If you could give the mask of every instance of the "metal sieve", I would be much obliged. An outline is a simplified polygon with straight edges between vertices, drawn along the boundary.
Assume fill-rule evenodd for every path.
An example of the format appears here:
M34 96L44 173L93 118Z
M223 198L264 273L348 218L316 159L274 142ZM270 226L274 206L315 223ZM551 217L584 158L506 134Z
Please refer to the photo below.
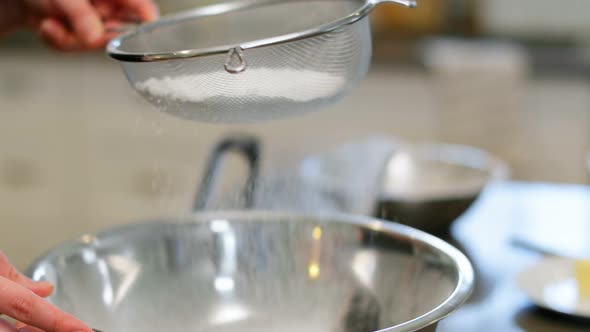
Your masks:
M107 47L108 54L121 62L124 71L132 86L143 96L162 110L184 118L208 122L247 122L280 118L316 110L336 102L356 87L366 74L370 65L372 44L368 14L380 3L395 3L410 7L415 6L415 0L236 0L207 6L161 18L157 21L139 26L111 41Z

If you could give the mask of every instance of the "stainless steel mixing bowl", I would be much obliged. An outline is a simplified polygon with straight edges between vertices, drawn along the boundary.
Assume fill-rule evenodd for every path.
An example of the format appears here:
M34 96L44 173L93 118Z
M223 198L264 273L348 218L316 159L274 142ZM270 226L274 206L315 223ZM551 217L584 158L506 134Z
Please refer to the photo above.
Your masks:
M374 216L391 220L438 235L447 233L452 223L468 210L490 183L508 178L510 169L503 161L482 150L467 146L439 143L423 143L421 144L407 144L396 151L387 162L383 175L382 184Z
M465 256L444 241L408 227L367 217L335 214L312 214L244 210L236 212L196 212L183 217L124 226L96 235L86 235L51 251L31 266L27 274L36 280L48 280L56 286L48 300L104 332L222 332L226 331L255 332L324 332L433 331L437 322L457 309L470 295L473 285L473 270ZM247 208L253 205L253 186L258 172L260 152L259 142L254 137L236 136L221 141L214 150L193 209L202 210L210 206L208 200L223 154L237 151L251 167L244 189L242 205Z
M473 270L466 257L444 241L408 227L367 217L344 215L302 215L284 212L242 211L199 213L183 218L123 226L98 235L86 235L53 250L33 264L28 273L34 280L48 280L57 286L49 301L74 314L98 329L108 332L138 332L273 331L321 332L434 331L437 322L457 309L470 295L473 285Z

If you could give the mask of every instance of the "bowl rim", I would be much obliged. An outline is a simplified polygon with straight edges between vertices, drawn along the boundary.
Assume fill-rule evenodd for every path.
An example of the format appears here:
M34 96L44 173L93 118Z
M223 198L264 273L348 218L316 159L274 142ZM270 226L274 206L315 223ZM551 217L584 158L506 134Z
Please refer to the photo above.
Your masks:
M170 26L184 21L213 16L230 14L237 11L265 6L279 5L296 1L290 0L279 2L275 0L240 0L231 2L206 5L168 15L149 23L144 23L133 29L111 40L106 47L106 53L112 58L124 62L152 62L191 58L208 55L223 54L235 49L244 50L287 43L331 32L341 27L353 24L367 17L376 6L382 3L394 3L412 8L417 5L415 0L347 0L350 2L355 3L359 6L346 16L299 31L295 31L276 36L244 41L238 45L221 45L213 47L186 49L182 50L155 52L132 52L123 50L122 45L128 39L137 37L141 34L163 26Z
M330 223L348 224L363 227L370 230L403 238L412 243L417 243L428 246L448 257L457 273L457 281L451 294L441 303L429 311L409 321L373 332L391 332L414 331L434 324L450 315L466 302L473 292L475 279L473 266L467 257L455 247L438 237L405 225L368 216L329 212L308 213L304 212L257 210L225 210L223 211L207 211L192 213L183 216L168 218L162 218L124 224L93 234L84 234L76 238L62 243L45 252L30 264L25 273L29 277L35 280L35 271L47 261L65 255L82 246L88 245L100 238L120 237L131 231L147 227L152 227L160 225L172 225L205 223L215 219L253 219L264 222L272 222L278 219L284 220L289 219L314 220Z
M450 192L444 195L436 195L421 197L404 197L387 193L389 191L384 184L379 188L379 197L392 197L403 198L403 201L414 202L414 203L435 201L444 198L461 198L475 194L478 196L489 186L495 183L500 183L511 179L511 169L507 162L492 153L488 151L474 146L444 142L426 141L420 142L408 142L399 146L397 150L389 157L384 168L382 179L385 180L388 176L388 166L390 162L401 154L405 154L424 161L432 161L444 164L463 167L482 172L486 174L486 178L477 189L469 191Z
M241 51L295 41L333 31L341 26L354 23L365 17L375 7L371 1L363 0L350 0L360 5L351 14L331 22L327 22L303 31L297 31L278 36L249 40L234 45L224 44L213 47L163 51L156 52L140 51L125 51L123 46L127 40L141 37L141 34L149 33L155 29L174 25L183 22L213 16L226 15L238 11L255 9L262 6L279 5L295 1L286 1L277 3L272 0L241 0L228 3L207 5L183 11L178 13L165 16L152 22L144 23L113 39L106 45L106 52L111 58L124 62L151 62L183 59L209 55L224 54L234 49Z

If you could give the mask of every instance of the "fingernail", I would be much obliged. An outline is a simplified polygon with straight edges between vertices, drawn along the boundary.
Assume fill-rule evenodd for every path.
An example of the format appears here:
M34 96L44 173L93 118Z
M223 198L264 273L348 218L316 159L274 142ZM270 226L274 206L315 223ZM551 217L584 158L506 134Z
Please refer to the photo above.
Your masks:
M158 5L154 5L155 9L155 11L154 16L150 19L154 20L158 19L160 16L160 9Z
M101 37L103 33L103 30L101 26L95 26L97 27L93 27L88 34L88 39L91 44L97 43Z
M48 288L53 290L54 287L52 283L45 281L40 281L36 283L37 287L44 288Z
M98 43L103 34L104 30L104 29L101 23L93 20L88 20L85 25L83 29L84 34L83 38L86 42L88 44L92 45Z

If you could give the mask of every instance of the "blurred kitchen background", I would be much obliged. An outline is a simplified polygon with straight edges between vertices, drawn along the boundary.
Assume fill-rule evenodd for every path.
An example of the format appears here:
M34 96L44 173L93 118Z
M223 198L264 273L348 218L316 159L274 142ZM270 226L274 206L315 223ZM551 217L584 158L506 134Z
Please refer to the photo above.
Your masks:
M343 142L378 134L390 135L410 141L434 141L464 144L484 149L508 162L515 180L585 184L590 182L588 160L590 145L590 0L420 0L420 8L412 10L392 5L381 6L372 15L374 30L374 63L368 77L353 94L329 109L297 118L251 125L215 125L190 122L160 113L137 95L127 82L118 64L102 53L85 55L63 55L48 50L30 33L17 33L0 42L0 216L1 248L22 267L40 252L29 244L44 239L44 247L86 231L97 231L115 224L188 211L210 147L223 135L235 131L252 132L263 137L269 165L277 165ZM210 1L161 1L162 14Z

